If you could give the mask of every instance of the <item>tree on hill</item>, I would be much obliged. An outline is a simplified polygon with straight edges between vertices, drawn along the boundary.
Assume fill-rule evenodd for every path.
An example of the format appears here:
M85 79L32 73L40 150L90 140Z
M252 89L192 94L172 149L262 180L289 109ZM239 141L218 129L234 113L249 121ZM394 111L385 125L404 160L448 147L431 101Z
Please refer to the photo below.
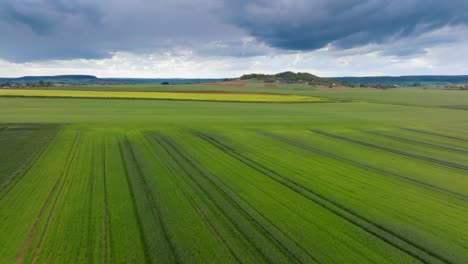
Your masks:
M284 72L272 75L264 74L257 74L253 73L244 75L239 78L242 80L260 80L266 82L277 82L300 83L306 83L314 85L333 85L342 84L342 82L335 80L326 78L322 78L312 74L304 72L300 72L296 73L289 71Z

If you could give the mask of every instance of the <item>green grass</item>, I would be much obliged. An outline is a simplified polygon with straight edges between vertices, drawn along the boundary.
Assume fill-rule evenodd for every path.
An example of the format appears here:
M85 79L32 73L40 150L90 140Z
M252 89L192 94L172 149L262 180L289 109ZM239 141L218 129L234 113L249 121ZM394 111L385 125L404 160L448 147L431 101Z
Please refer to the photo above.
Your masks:
M464 93L454 94L450 91L403 90L375 91L360 89L337 92L300 91L300 87L290 86L281 93L304 93L337 99L353 99L353 102L314 104L255 103L65 98L0 98L0 181L0 262L47 263L454 263L468 263L468 135L468 116L465 111L441 107L452 104L464 105Z
M21 125L5 124L0 126L0 190L7 185L11 185L18 181L22 176L22 171L27 170L28 166L32 165L54 136L56 131L56 126L44 125L35 125L27 124ZM7 190L3 190L0 194L1 197Z

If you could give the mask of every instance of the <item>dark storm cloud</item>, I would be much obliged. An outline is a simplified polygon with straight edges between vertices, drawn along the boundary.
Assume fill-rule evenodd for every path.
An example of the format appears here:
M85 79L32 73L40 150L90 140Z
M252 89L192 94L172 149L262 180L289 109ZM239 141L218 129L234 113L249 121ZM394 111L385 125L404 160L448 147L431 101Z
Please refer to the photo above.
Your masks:
M7 3L4 3L2 7L2 13L4 20L5 18L4 22L9 23L13 23L25 26L29 28L34 32L38 34L45 34L50 30L51 24L46 20L36 16L29 15L19 11L15 8Z
M468 0L451 0L447 1L433 0L314 0L310 1L302 0L240 0L229 4L231 22L247 30L250 34L271 45L282 49L303 50L313 50L332 44L339 48L348 48L371 43L380 43L394 39L406 37L413 37L445 26L462 25L468 24Z
M18 62L45 59L91 58L99 58L105 56L99 48L93 45L94 43L87 43L83 36L87 34L94 34L99 33L94 29L99 28L99 18L101 14L97 8L91 5L77 1L32 0L21 0L17 1L7 0L0 3L0 33L2 40L0 43L0 58Z
M3 0L0 3L0 58L18 62L57 59L87 59L109 57L115 52L124 51L139 53L150 53L156 51L196 46L202 43L229 39L230 36L240 37L241 30L229 25L220 23L215 11L220 6L217 1L209 0L194 0L190 1L180 0L165 1L157 0L111 0L105 1L79 0Z
M419 0L280 0L108 0L1 0L0 5L0 59L19 62L56 59L88 59L109 57L114 52L125 51L148 54L158 51L181 49L191 49L204 55L224 56L255 56L271 50L268 46L286 50L315 50L331 44L336 48L344 49L372 43L384 43L406 37L411 38L447 26L468 24L468 1L455 0L449 1ZM401 47L395 54L419 53L420 47ZM254 42L245 43L242 39L251 36L265 45Z

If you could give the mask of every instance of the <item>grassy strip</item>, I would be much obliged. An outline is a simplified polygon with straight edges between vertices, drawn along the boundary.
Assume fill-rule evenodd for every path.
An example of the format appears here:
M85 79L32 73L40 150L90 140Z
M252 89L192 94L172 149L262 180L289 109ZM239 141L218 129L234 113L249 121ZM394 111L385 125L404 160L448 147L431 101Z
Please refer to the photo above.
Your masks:
M219 208L234 221L240 220L239 216L232 216L232 211L235 210L240 212L243 217L250 223L255 225L257 231L259 232L272 243L276 246L279 251L284 253L291 261L298 263L306 262L307 263L317 262L312 256L267 219L262 216L259 212L246 201L241 198L237 195L228 187L223 184L213 175L204 169L187 153L180 148L177 144L167 137L159 136L162 141L161 143L166 145L169 154L174 158L179 160L179 164L185 169L188 175L192 175L194 170L206 179L209 183L212 186L233 206L233 210L225 211L225 205L219 205ZM236 223L236 225L245 236L252 238L252 233L244 232L245 224ZM264 244L260 242L256 245L260 250L264 251L263 255L270 257L270 251L263 249ZM274 261L275 262L279 260L275 258L269 258L269 262ZM199 187L207 189L205 185L199 184ZM206 194L212 196L207 190ZM258 238L254 239L253 241L258 241ZM210 198L216 202L215 198Z
M287 144L309 152L324 156L341 162L349 164L362 169L371 171L375 172L379 175L384 175L395 178L399 179L412 184L419 187L439 192L464 201L468 201L468 195L463 194L446 189L440 187L420 180L414 179L413 177L383 169L378 167L350 159L333 153L325 151L321 149L313 147L301 141L271 133L267 132L259 132L260 134L270 138L277 141L282 142Z
M468 139L466 138L458 137L450 135L448 135L431 131L421 130L422 129L406 128L402 127L401 129L418 133L441 137L455 140L468 142Z
M374 222L346 207L317 193L311 189L301 185L252 160L220 142L214 137L200 132L194 133L207 142L218 148L239 161L269 177L275 181L287 187L293 191L309 199L324 208L337 215L372 235L382 240L413 257L423 262L434 262L451 263L451 261L440 255L412 242L404 237L399 235L391 230L386 228L380 224Z
M370 143L359 140L354 139L318 130L311 130L311 132L315 133L332 138L364 146L400 155L420 160L427 162L445 166L466 171L468 171L468 166L460 164L442 160L429 157L415 154L406 152L399 150L391 148Z
M423 146L437 149L444 150L451 152L455 152L464 154L468 154L468 151L466 150L444 146L423 141L416 140L403 137L399 136L391 135L381 132L375 131L363 131L370 134L381 136L399 141L404 142L415 144Z

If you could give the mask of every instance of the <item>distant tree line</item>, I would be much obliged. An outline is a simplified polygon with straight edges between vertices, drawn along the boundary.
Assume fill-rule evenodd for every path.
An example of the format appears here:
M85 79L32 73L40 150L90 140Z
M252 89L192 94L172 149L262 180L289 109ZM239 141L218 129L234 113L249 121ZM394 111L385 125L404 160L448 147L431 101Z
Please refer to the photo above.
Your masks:
M451 90L468 90L468 84L448 84L450 85L446 85L445 84L444 89Z
M0 87L3 88L14 88L33 87L48 87L56 85L60 85L60 84L47 81L41 81L37 82L6 82L0 83Z
M239 78L242 80L258 80L266 82L294 83L303 83L313 85L343 85L343 82L332 79L326 78L322 78L312 74L304 72L300 72L296 73L289 71L284 72L272 75L266 74L259 74L253 73L244 75Z

